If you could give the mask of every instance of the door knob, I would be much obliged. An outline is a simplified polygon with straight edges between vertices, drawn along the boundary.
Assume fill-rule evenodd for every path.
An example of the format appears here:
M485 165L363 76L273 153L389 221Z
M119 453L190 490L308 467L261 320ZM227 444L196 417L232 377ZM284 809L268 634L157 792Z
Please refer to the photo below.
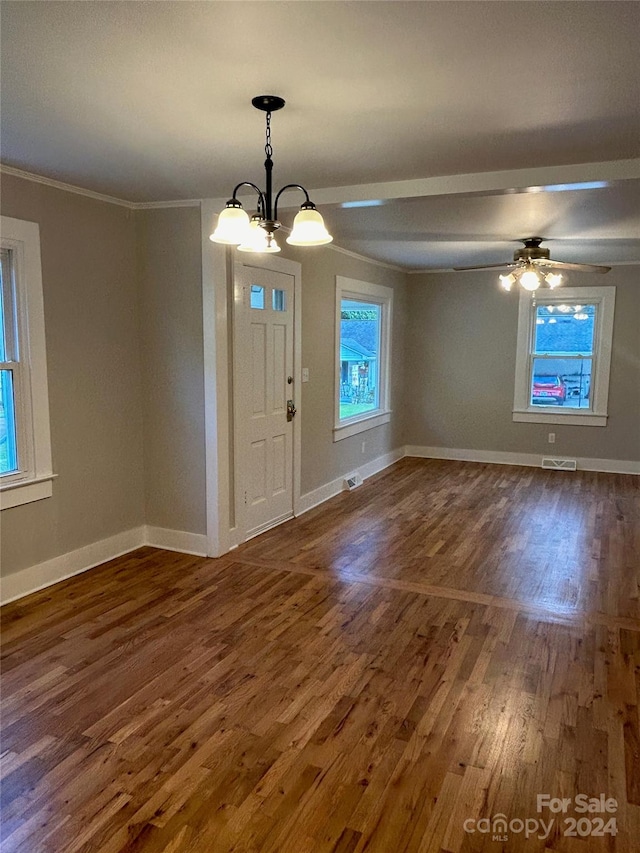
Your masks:
M297 411L294 404L294 400L287 400L287 421L292 421Z

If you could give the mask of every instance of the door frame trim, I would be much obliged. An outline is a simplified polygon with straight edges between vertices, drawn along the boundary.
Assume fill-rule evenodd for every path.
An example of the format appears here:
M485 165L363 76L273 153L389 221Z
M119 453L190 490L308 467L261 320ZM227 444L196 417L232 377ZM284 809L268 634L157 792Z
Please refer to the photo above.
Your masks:
M210 241L209 236L215 228L218 214L225 206L216 199L204 199L201 208L204 391L205 441L205 491L207 552L208 556L217 557L227 553L239 544L233 502L233 405L232 368L234 265L234 249ZM301 342L302 320L301 285L301 264L282 258L276 258L279 270L295 275L294 354L294 374L297 388L301 389ZM298 414L294 420L293 512L296 516L301 510L301 434L302 394L299 390L297 401Z

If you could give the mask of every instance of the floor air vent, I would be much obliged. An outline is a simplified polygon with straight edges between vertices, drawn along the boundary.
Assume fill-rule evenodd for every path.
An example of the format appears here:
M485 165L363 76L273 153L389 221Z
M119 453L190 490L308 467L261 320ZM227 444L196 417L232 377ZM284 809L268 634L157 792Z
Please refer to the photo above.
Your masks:
M576 460L569 459L547 458L543 458L542 463L542 468L558 470L577 471L577 464Z
M345 479L345 485L350 491L357 487L362 485L363 480L361 474L357 472L347 476Z

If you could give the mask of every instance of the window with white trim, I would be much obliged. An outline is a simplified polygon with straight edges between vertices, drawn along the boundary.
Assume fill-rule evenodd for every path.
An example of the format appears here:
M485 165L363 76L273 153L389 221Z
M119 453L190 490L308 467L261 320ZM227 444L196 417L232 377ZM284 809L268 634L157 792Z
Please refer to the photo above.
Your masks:
M615 299L615 287L564 288L545 294L521 292L520 297L513 420L519 422L606 426L608 414L608 399Z
M1 236L0 367L0 508L4 509L51 496L53 475L52 471L40 248L38 224L1 216Z
M382 286L338 276L336 280L336 381L334 442L388 422L390 418L389 399L389 375L393 289Z

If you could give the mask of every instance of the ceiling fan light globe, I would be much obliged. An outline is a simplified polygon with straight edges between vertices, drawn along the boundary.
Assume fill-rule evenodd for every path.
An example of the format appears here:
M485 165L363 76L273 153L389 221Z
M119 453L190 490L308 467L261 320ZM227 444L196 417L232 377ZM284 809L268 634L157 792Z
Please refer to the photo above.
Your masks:
M551 289L554 289L562 284L563 278L562 274L558 273L547 273L545 276L545 280L548 285Z
M305 246L324 245L329 243L334 239L327 230L321 215L315 208L307 208L303 207L298 213L294 219L292 231L286 241L288 244L296 246Z
M541 283L538 274L533 270L526 270L520 275L519 280L522 287L527 290L532 292L538 289Z
M516 278L513 274L509 273L508 275L499 275L500 282L500 286L507 292L511 291L512 287L516 280Z
M238 245L244 242L249 231L250 223L248 215L240 206L228 206L219 214L216 228L209 238L213 242L228 245Z

